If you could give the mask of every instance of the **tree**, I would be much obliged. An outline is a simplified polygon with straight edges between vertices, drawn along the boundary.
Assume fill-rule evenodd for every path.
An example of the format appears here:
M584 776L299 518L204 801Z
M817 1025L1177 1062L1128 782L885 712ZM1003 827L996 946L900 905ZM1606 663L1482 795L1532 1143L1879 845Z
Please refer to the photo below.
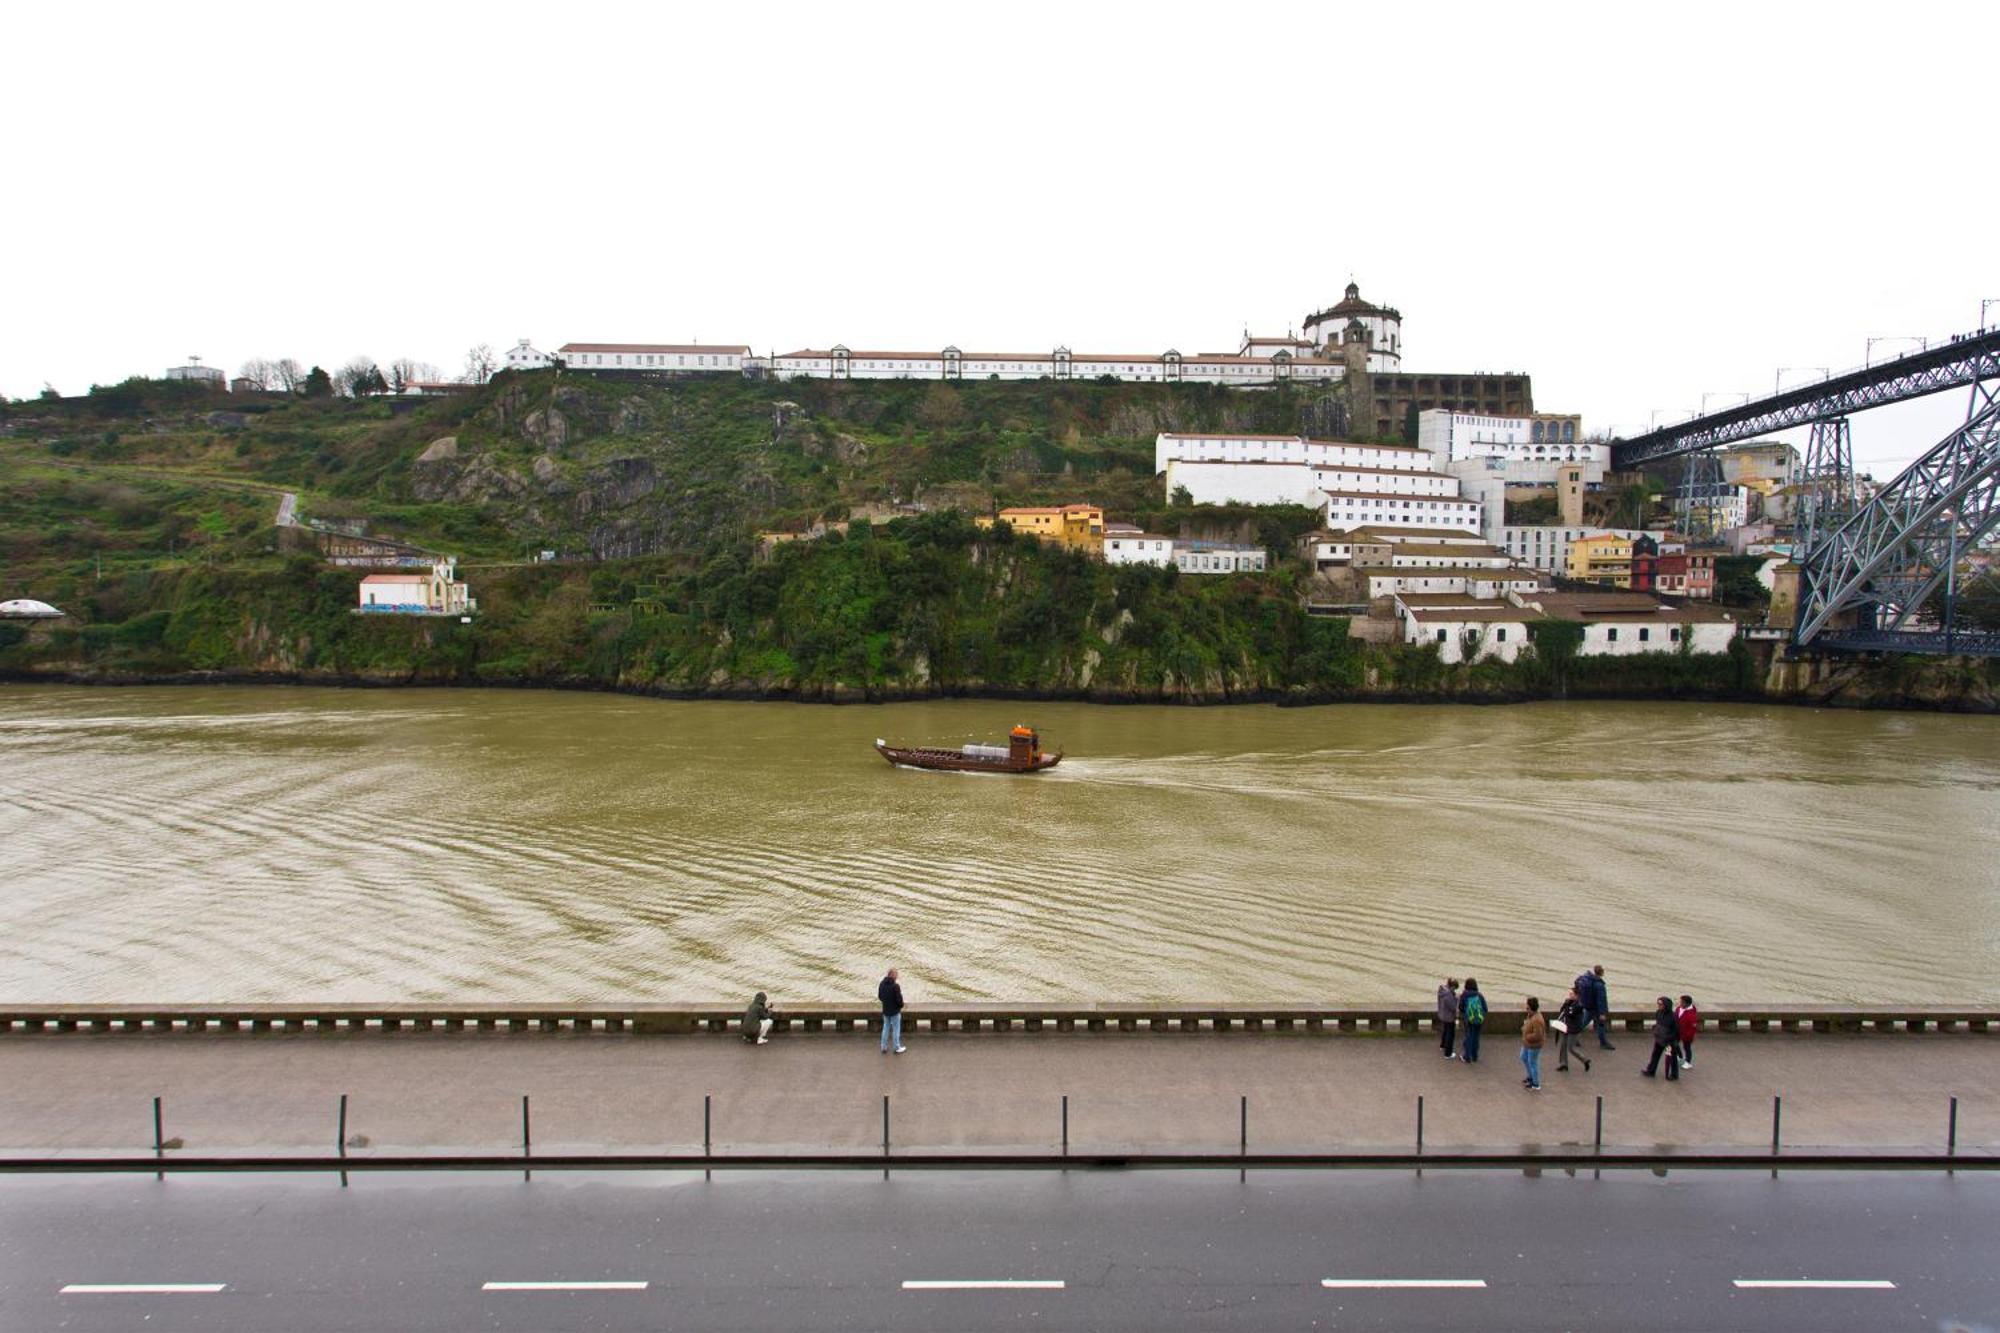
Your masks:
M271 362L271 371L277 386L288 394L300 393L306 378L299 363L294 358L284 357Z
M275 364L269 360L261 358L251 358L243 363L238 372L238 377L250 381L258 391L270 391L277 382L277 374Z
M491 345L482 343L469 350L466 357L465 368L465 378L469 383L482 384L491 378L497 367L496 355Z
M389 390L400 395L413 383L438 381L442 376L438 368L429 363L404 357L392 362L389 375Z
M334 377L334 383L343 395L358 398L386 391L388 386L379 368L372 359L364 356L351 359Z
M324 369L315 364L300 383L300 391L306 398L329 398L333 396L334 390L332 379Z

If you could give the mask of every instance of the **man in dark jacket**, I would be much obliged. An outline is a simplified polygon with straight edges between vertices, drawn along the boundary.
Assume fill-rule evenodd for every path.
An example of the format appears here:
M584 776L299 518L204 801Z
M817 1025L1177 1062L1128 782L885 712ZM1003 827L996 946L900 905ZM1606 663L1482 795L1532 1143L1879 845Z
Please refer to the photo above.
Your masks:
M1601 1048L1607 1050L1616 1050L1615 1046L1608 1040L1608 991L1604 978L1604 967L1600 964L1594 966L1590 974L1593 992L1589 1001L1593 1016L1593 1026Z
M891 968L878 986L878 996L882 1010L882 1032L881 1053L904 1053L901 1037L902 1014L904 1001L896 969Z
M1456 978L1449 978L1439 986L1437 993L1436 1025L1440 1034L1440 1044L1445 1059L1455 1059L1455 1040L1459 1016L1458 982Z

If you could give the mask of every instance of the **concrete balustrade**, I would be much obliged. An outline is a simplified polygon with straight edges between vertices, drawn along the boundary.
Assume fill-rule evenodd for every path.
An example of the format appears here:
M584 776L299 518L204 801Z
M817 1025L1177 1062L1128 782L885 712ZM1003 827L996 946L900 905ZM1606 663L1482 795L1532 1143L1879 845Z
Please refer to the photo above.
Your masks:
M155 1033L262 1032L498 1032L674 1034L740 1032L741 1009L733 1005L663 1003L635 1005L430 1005L426 1004L281 1006L123 1005L0 1006L0 1034L151 1031ZM964 1003L911 1005L904 1022L912 1031L1028 1033L1122 1032L1179 1033L1231 1031L1402 1036L1436 1031L1434 1011L1422 1007ZM1769 1006L1706 1009L1704 1029L1726 1032L1989 1032L2000 1022L2000 1007ZM879 1029L879 1011L871 1004L782 1003L775 1007L775 1030L812 1033ZM1643 1036L1651 1030L1651 1010L1625 1009L1612 1013L1614 1029ZM1518 1033L1524 1013L1495 1007L1485 1028L1490 1035Z

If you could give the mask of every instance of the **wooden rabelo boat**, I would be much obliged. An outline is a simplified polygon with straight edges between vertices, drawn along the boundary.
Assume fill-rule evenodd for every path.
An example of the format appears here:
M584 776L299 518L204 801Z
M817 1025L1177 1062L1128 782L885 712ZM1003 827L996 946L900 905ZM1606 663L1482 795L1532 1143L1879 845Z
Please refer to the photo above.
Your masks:
M965 744L955 749L892 746L880 738L875 741L876 750L892 765L935 770L1006 773L1034 773L1055 767L1063 757L1061 752L1045 753L1033 728L1017 725L1010 731L1007 745Z

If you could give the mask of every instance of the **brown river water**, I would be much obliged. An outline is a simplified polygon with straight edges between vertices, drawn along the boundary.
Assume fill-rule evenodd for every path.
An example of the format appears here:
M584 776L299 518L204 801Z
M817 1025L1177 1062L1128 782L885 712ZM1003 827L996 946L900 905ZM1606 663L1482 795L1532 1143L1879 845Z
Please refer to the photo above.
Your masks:
M1706 1001L1994 1002L2000 985L2000 719L1696 704L1172 708L958 702L853 707L668 701L555 692L0 686L0 1001L522 999L869 999L882 968L900 965L910 998L1423 1001L1442 973L1474 973L1498 997L1555 992L1584 964L1604 963L1616 1004L1683 989ZM871 752L873 738L940 743L999 738L1014 721L1032 721L1068 758L1035 778L893 770Z

